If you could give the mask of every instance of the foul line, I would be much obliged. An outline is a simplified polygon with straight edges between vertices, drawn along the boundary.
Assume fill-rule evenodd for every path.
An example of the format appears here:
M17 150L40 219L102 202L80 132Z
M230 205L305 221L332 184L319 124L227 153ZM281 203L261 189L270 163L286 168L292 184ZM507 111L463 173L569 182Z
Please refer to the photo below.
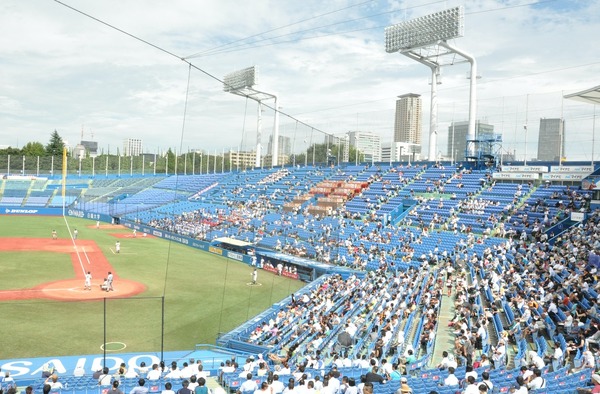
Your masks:
M69 233L71 237L72 242L78 258L82 272L82 275L85 276L86 272L81 258L79 253L77 249L77 247L68 223L66 216L63 215L63 218L67 227Z

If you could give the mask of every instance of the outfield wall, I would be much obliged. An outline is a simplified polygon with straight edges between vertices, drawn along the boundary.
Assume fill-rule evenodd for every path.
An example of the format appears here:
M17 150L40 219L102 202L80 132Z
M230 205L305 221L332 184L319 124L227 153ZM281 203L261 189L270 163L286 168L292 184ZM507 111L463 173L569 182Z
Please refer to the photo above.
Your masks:
M57 216L62 215L62 208L40 208L34 207L12 206L2 206L0 209L0 215L38 215Z

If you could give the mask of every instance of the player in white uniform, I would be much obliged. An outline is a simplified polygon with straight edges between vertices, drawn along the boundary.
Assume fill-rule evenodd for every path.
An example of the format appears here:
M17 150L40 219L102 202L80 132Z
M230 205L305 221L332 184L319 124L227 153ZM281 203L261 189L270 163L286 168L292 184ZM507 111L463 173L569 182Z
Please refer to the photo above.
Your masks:
M107 279L107 287L106 292L114 290L113 287L113 276L112 272L108 272Z
M91 282L92 276L90 271L88 271L85 275L84 290L91 290Z

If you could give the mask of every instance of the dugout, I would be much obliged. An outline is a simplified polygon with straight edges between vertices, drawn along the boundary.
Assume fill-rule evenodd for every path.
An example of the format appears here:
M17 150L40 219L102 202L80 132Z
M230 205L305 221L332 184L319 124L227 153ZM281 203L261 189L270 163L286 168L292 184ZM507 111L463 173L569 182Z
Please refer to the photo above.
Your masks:
M217 247L226 250L248 255L248 254L252 254L254 247L252 243L247 242L227 237L222 237L214 240L210 242L210 246Z
M280 263L289 268L293 268L298 275L298 279L306 282L310 282L326 274L340 274L344 279L353 274L358 274L355 271L344 267L340 267L296 256L289 255L269 250L257 249L256 253L258 264L263 267L269 265L275 267Z

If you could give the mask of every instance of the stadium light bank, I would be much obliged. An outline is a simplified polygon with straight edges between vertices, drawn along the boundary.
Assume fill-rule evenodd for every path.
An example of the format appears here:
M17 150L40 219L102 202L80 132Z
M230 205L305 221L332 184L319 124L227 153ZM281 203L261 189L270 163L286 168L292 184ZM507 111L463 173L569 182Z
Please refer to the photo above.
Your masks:
M464 7L459 6L396 24L385 28L385 49L387 53L394 53L398 52L412 59L429 67L432 71L430 115L430 131L428 160L432 161L436 160L437 144L437 87L440 71L442 66L467 62L471 64L470 77L469 122L466 140L475 140L476 108L476 93L477 65L474 57L448 43L447 40L464 36ZM467 157L474 155L474 146L465 146L470 151L465 153ZM455 54L463 57L464 61L454 62ZM444 57L451 59L444 63Z
M278 99L275 94L259 91L253 87L257 84L258 76L257 66L253 66L227 74L223 79L223 90L226 92L255 100L258 104L257 125L257 133L256 152L255 167L260 169L261 165L262 145L261 141L262 137L262 102L270 99L274 99L274 129L272 143L272 166L278 165L279 119Z

